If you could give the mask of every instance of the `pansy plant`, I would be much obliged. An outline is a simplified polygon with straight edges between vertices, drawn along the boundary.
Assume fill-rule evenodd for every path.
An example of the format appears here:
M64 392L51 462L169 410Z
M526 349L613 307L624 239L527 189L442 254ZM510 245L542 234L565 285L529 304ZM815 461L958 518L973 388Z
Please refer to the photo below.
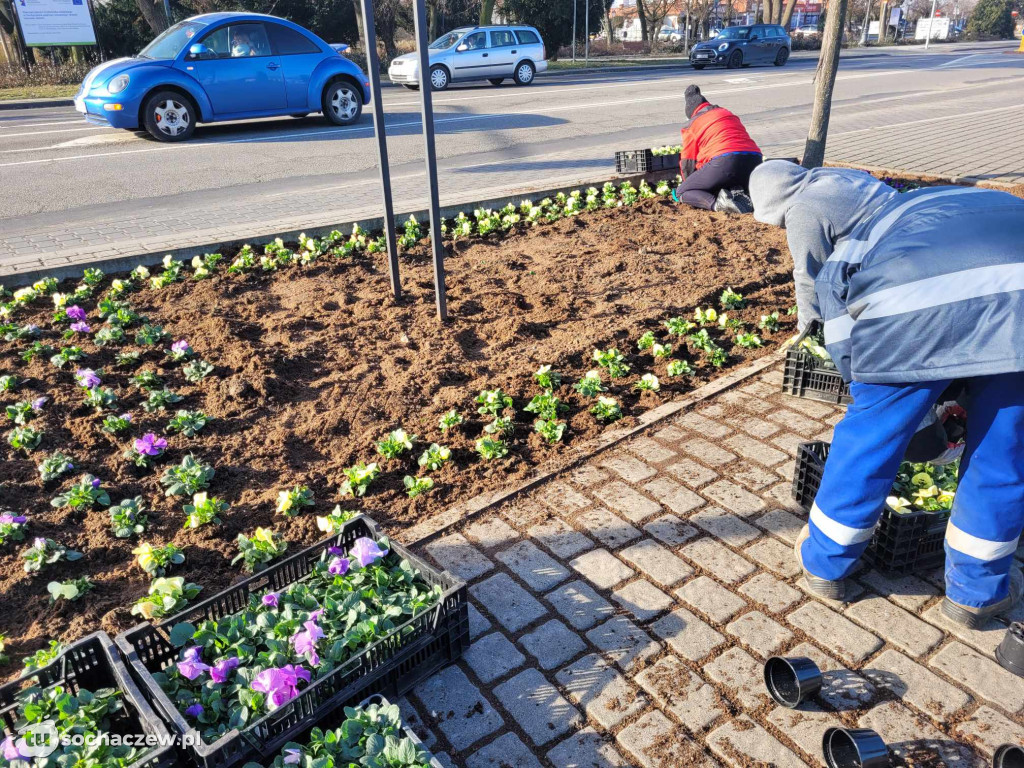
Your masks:
M144 369L129 378L129 382L136 388L143 391L152 391L163 387L163 381L159 375L154 371L149 369Z
M148 517L146 513L145 504L142 496L137 496L133 498L128 498L109 508L109 512L111 523L111 530L116 538L129 538L134 535L142 534L148 526Z
M8 443L12 448L28 453L36 448L40 445L43 434L43 430L38 430L30 426L20 426L13 429L8 436Z
M153 580L146 595L140 598L133 604L130 613L146 620L157 619L176 614L185 608L190 600L195 599L203 588L195 583L186 583L183 577L158 577Z
M432 471L438 470L451 459L451 451L448 447L442 446L436 443L432 443L418 458L418 465Z
M507 444L503 441L499 439L485 438L479 438L475 444L475 449L482 459L489 461L504 457L508 454L509 449Z
M115 364L117 367L128 368L136 366L139 363L141 356L140 352L132 350L133 351L125 351L118 353L115 357Z
M413 442L417 439L417 435L410 435L403 429L399 428L389 433L378 441L376 447L377 453L386 459L395 459L400 457L406 450L411 450L413 446Z
M69 456L60 451L56 451L42 460L37 468L44 483L50 482L59 478L68 472L74 469L73 459Z
M718 313L714 308L709 307L707 308L697 308L694 313L694 317L697 323L702 326L713 325L718 321Z
M736 345L745 348L752 349L762 347L763 345L762 341L756 333L751 332L749 333L740 333L735 337Z
M53 354L54 349L51 345L38 341L34 341L31 345L20 353L19 356L26 364L31 362L38 357L46 357Z
M104 387L94 387L85 390L83 401L84 405L93 409L97 412L114 409L118 402L117 396L110 388Z
M141 405L146 412L166 411L168 406L179 402L184 398L170 390L165 388L150 391L147 400Z
M729 286L722 293L720 297L720 303L723 309L739 309L745 307L745 300L743 296L735 291Z
M50 363L56 368L61 369L73 362L81 361L85 357L85 353L79 346L67 346L62 348L54 355L50 359Z
M780 317L778 311L774 311L769 314L761 316L758 327L769 333L773 333L779 330L779 321Z
M654 374L648 373L642 376L634 385L634 389L642 392L645 391L656 392L660 390L660 383L658 378Z
M655 337L653 331L648 330L638 339L637 346L640 351L648 350L655 344Z
M672 352L672 346L667 344L656 343L652 346L651 350L653 357L657 360L668 358Z
M683 336L688 334L696 328L695 324L691 321L685 319L681 317L673 317L663 323L671 335Z
M463 417L460 412L454 408L443 415L442 416L439 421L439 427L443 433L451 429L455 428L463 423Z
M188 360L194 356L194 352L186 339L181 339L171 344L170 348L164 351L169 360L173 362L182 362Z
M490 435L494 435L498 437L507 436L511 436L514 432L514 424L511 417L497 416L488 424L484 428L484 432Z
M126 432L130 429L132 422L132 416L128 413L124 413L118 416L112 415L108 416L103 419L101 428L103 432L113 435L121 434Z
M317 529L323 532L331 535L335 535L341 532L344 528L345 524L356 516L359 512L348 510L342 510L341 505L336 505L329 515L323 516L317 516L316 521Z
M625 357L615 348L610 348L604 351L595 349L593 353L593 360L601 367L607 370L611 378L620 378L629 374L630 367L625 361Z
M303 507L310 507L314 506L313 492L306 485L300 485L288 490L283 490L278 493L277 507L276 509L277 513L289 517L293 517L301 513Z
M166 488L165 495L170 496L190 496L209 487L210 482L215 474L214 468L198 460L191 454L184 456L181 464L167 468L159 481Z
M422 494L431 490L435 485L434 480L429 477L414 477L407 474L403 479L403 484L406 490L406 493L409 498L414 498Z
M140 327L135 335L135 342L141 346L155 346L165 339L169 336L160 325L152 325L147 323Z
M553 419L539 419L534 423L534 428L537 433L549 443L558 443L562 438L567 425L563 422L559 422Z
M600 373L596 370L589 370L574 386L575 390L582 395L586 397L594 397L608 389L602 385Z
M60 656L65 649L64 645L56 640L50 640L46 648L41 649L23 659L23 663L24 667L23 674L27 674L36 670L46 667Z
M167 433L179 433L186 437L190 438L194 437L207 425L209 418L201 411L178 410L176 414L169 422L165 430Z
M340 489L340 495L347 496L360 497L364 496L373 480L379 475L379 466L375 463L365 464L360 462L342 471L345 477Z
M258 527L252 537L247 537L240 533L236 541L240 553L231 560L232 564L242 562L243 570L249 573L255 573L265 568L268 563L280 556L287 550L288 544L281 536L266 528Z
M150 576L163 576L170 567L181 564L185 562L185 555L175 544L168 544L162 547L156 547L144 542L132 550L132 554L136 555L138 565Z
M600 396L597 401L589 410L592 415L599 421L609 422L617 420L622 417L621 409L617 401L613 398Z
M0 513L0 547L11 541L22 541L25 537L25 528L28 522L28 518L23 515L14 515L8 512Z
M533 397L529 403L524 407L525 411L532 413L539 418L547 420L553 420L557 419L559 412L565 409L558 397L552 394L549 389Z
M194 494L192 503L183 505L183 509L186 514L186 520L183 527L195 529L208 524L221 524L220 515L229 509L229 504L215 497L211 497L205 492Z
M87 509L97 506L107 506L111 503L108 493L102 489L100 479L90 474L83 474L79 481L63 492L54 497L51 501L51 506L55 508Z
M82 388L89 389L97 387L102 384L101 373L88 368L80 368L75 371L74 377L77 384Z
M686 375L692 375L694 370L688 361L682 360L671 360L667 367L667 375L670 377L676 377Z
M558 388L561 383L561 374L557 371L553 370L551 365L543 365L534 374L534 379L538 385L543 390L552 391Z
M125 458L133 462L136 466L147 468L152 467L155 460L163 455L168 445L167 440L152 433L147 433L140 437L134 439L125 453Z
M32 402L26 401L22 401L5 407L6 417L16 425L24 426L37 415L39 408L34 408Z
M182 372L186 379L191 383L197 383L205 378L214 371L214 366L207 362L199 359L195 359L182 367Z
M124 342L125 338L125 333L122 328L114 326L107 326L100 329L93 337L93 341L97 346L101 347L113 344L119 344Z
M50 595L50 601L51 605L62 600L66 600L70 602L74 602L93 589L95 585L88 576L73 579L62 582L52 581L47 586L47 590Z
M484 416L499 416L507 408L512 407L512 398L508 396L499 389L492 390L482 390L475 400L479 405L478 409L478 413Z
M24 561L23 567L26 572L31 573L39 572L45 567L63 560L72 561L80 559L83 555L76 551L68 549L52 539L37 536L33 541L32 545L21 554Z
M19 380L17 376L9 374L0 376L0 392L12 392L16 390L19 384Z

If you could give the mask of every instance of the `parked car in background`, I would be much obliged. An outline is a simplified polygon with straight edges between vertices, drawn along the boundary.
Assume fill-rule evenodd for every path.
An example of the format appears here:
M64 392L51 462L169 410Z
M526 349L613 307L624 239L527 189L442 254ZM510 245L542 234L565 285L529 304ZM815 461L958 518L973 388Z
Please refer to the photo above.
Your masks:
M715 38L699 43L691 49L689 58L694 69L700 70L710 65L723 65L730 68L735 68L757 64L773 64L781 67L787 62L791 52L792 40L781 25L758 24L754 25L727 27L721 30Z
M159 35L136 56L107 62L89 71L73 103L89 122L132 130L143 128L160 141L184 141L191 136L197 123L291 115L298 118L319 111L333 124L348 125L359 119L364 103L370 99L368 79L357 65L343 56L344 44L330 45L307 30L282 18L252 13L211 13L182 20Z
M547 67L545 47L538 31L530 26L511 25L507 26L482 26L458 28L435 40L429 47L429 80L433 90L444 90L453 82L486 80L496 86L509 78L518 85L530 85L537 73L545 71ZM393 58L388 73L390 80L411 89L418 89L420 84L419 61L416 52Z
M682 33L678 30L671 27L663 27L658 34L658 40L661 42L671 42L673 43L682 41Z
M793 36L797 36L805 38L815 38L820 36L820 31L816 25L806 25L798 28L793 32Z

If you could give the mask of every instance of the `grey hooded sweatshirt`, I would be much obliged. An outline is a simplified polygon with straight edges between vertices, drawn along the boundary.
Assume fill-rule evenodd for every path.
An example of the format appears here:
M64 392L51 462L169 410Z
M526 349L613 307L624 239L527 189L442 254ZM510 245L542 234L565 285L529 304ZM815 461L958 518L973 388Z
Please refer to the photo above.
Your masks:
M896 196L897 192L865 172L851 169L818 168L809 170L788 161L767 161L755 169L750 178L749 189L756 221L786 228L788 242L794 263L794 275L798 312L798 327L802 331L810 321L822 319L815 295L814 280L840 239L849 236L855 227Z

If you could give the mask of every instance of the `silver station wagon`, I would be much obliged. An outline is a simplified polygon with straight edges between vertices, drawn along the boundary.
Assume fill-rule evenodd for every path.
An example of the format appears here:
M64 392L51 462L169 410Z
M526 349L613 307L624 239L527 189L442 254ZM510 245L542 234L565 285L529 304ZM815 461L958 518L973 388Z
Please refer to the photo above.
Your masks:
M486 80L496 86L510 78L518 85L530 85L537 73L545 71L547 67L545 47L538 31L534 27L511 25L507 26L482 26L458 28L440 37L429 45L429 80L433 90L444 90L453 82L476 80ZM419 88L420 78L417 54L409 53L395 58L390 65L388 74L391 81L414 90Z

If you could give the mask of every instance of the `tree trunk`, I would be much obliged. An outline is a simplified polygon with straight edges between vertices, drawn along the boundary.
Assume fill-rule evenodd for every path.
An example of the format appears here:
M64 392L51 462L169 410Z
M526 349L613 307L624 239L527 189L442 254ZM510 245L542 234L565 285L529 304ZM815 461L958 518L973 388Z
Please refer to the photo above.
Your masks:
M789 30L796 4L796 0L787 0L784 11L781 23L787 30Z
M360 0L351 0L354 8L354 15L357 28L358 42L362 44L364 52L367 44L364 25L362 15L362 8Z
M833 91L839 64L842 36L847 10L847 0L832 0L829 7L822 39L822 47L815 79L815 96L810 127L805 147L802 164L806 169L823 165Z
M637 14L641 27L641 37L643 42L649 42L649 33L648 22L645 9L643 5L643 0L637 0L636 3Z
M438 6L438 0L432 0L428 5L428 41L436 40L440 35L439 30L441 21Z
M774 8L779 0L765 0L762 4L762 19L763 23L771 23L774 13Z
M606 38L609 49L611 48L614 42L614 37L613 33L612 20L609 6L605 12Z
M162 0L136 0L136 3L143 17L150 28L154 33L158 34L163 31L169 26Z
M480 14L480 25L490 25L492 21L494 6L494 0L482 0Z

